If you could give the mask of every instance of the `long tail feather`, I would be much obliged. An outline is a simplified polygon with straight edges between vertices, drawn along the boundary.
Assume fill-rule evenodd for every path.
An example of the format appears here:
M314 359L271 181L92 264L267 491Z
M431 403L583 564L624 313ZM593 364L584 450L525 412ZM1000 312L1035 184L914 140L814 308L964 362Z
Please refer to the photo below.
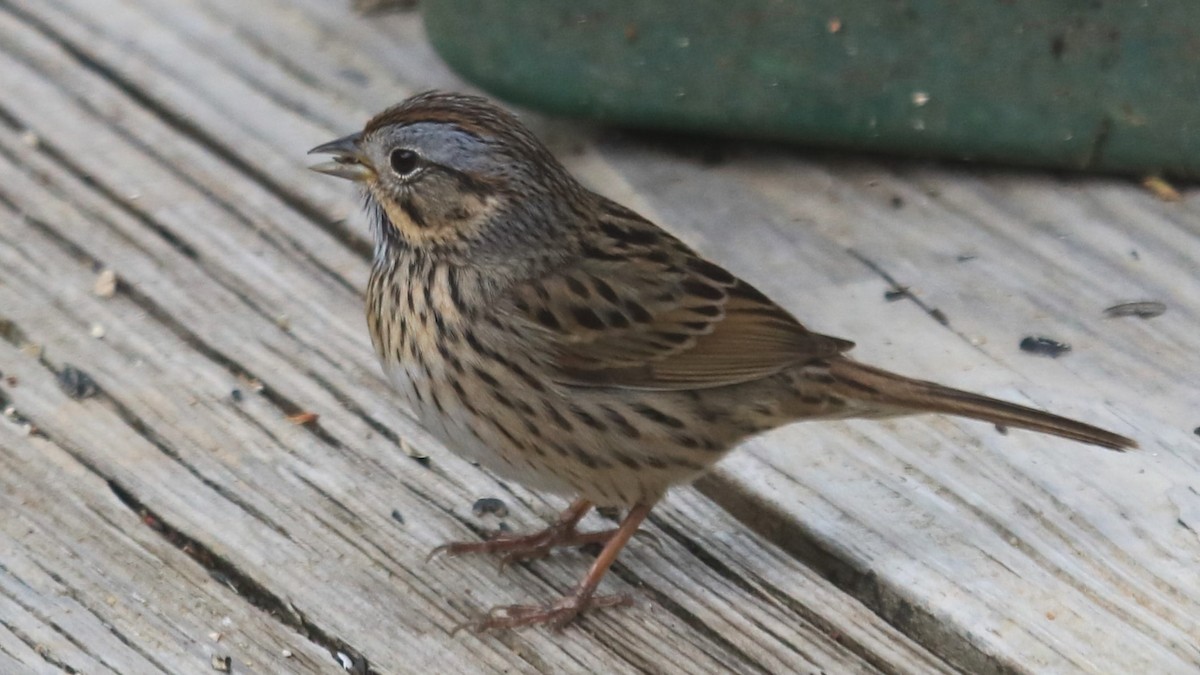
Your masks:
M912 379L846 359L835 359L831 365L830 371L838 385L848 396L911 412L930 412L966 417L1058 436L1119 451L1137 447L1137 443L1133 440L1091 425L1031 408L925 381Z

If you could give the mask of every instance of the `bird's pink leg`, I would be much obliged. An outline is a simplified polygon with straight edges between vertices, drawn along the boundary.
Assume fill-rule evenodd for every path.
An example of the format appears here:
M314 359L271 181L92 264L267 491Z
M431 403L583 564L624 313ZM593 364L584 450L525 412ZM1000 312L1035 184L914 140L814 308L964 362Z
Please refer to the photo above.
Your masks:
M653 504L639 504L633 508L621 524L612 534L585 577L572 593L549 605L513 605L493 608L487 615L463 626L479 632L538 624L546 624L557 630L562 628L584 611L594 608L626 605L632 602L631 596L627 594L596 596L594 591L625 545L638 529L651 510Z

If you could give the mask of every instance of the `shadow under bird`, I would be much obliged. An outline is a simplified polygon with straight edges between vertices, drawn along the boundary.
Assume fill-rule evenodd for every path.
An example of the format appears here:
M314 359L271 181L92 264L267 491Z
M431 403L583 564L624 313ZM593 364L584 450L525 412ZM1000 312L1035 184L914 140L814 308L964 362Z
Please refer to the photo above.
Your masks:
M801 420L943 413L1041 432L1117 450L1136 446L1130 439L1071 419L874 368L846 356L854 343L810 331L764 294L638 214L582 186L514 116L480 97L427 91L371 118L362 131L312 149L333 158L312 169L356 182L362 188L376 247L365 305L370 336L387 376L427 429L452 450L510 480L576 499L549 528L530 535L501 534L487 541L452 543L438 549L452 555L477 552L498 553L507 562L542 556L554 547L598 543L604 546L582 582L569 594L548 606L503 606L468 624L479 631L546 622L560 628L588 608L627 604L628 595L596 595L598 583L667 488L695 480L746 437ZM580 533L575 526L594 505L628 509L618 528Z

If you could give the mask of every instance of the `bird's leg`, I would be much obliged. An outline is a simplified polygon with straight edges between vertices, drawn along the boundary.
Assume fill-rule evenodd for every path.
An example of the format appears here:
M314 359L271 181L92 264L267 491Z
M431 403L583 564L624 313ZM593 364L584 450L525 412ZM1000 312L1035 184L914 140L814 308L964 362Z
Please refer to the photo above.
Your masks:
M460 627L468 627L477 632L539 624L546 624L556 630L561 629L584 611L594 608L630 605L633 599L629 594L595 595L596 588L623 548L638 529L651 510L653 504L639 504L633 508L612 535L580 584L569 594L555 602L544 606L532 605L512 605L493 608L486 616Z
M486 541L474 542L451 542L431 551L430 558L443 554L454 556L470 553L500 553L502 566L522 560L543 557L556 547L579 546L591 543L603 543L609 541L619 530L613 529L596 532L582 533L576 530L576 525L593 506L591 502L582 498L575 501L559 515L555 523L540 531L526 535L499 533Z

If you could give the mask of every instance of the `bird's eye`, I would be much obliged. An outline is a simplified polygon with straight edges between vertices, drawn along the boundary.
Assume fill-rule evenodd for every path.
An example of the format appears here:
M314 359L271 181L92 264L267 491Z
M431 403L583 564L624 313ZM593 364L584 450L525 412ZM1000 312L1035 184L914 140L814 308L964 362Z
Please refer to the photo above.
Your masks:
M392 151L389 158L391 167L396 174L402 177L407 177L418 169L419 165L419 157L417 153L411 150L405 149L397 149Z

